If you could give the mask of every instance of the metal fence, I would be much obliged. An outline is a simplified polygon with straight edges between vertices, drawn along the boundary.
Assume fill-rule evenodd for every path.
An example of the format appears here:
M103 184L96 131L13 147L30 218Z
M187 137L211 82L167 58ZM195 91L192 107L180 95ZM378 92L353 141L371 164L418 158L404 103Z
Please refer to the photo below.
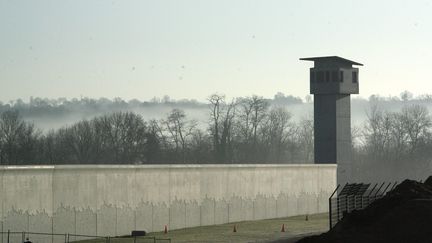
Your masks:
M340 184L337 187L329 198L329 223L330 229L334 226L348 213L354 210L358 210L362 209L366 207L374 201L382 197L389 191L393 190L397 183L398 182L393 182L386 183L384 182L380 184L376 183L371 188L371 184L359 183L346 184L341 188Z
M134 237L130 236L121 236L117 237L103 236L81 235L77 234L60 234L52 233L30 232L18 232L9 231L5 232L0 232L0 243L22 243L29 239L33 243L49 243L47 242L56 243L88 242L95 243L157 243L170 243L172 239L165 239L153 237L145 236Z

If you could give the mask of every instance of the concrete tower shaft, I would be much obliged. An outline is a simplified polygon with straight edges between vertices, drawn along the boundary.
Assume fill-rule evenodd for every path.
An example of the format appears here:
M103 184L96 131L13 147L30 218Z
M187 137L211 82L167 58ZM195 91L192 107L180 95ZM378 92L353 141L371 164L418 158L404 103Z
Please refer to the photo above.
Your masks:
M351 159L351 148L350 107L350 95L344 94L318 94L314 96L314 129L315 163L338 163L342 161L346 161Z
M325 164L338 163L338 183L344 183L349 181L352 175L352 158L351 125L350 94L359 94L359 72L358 68L353 68L352 65L358 65L362 66L362 64L339 57L335 56L322 57L302 58L300 60L314 61L314 67L310 69L310 93L314 95L314 159L316 164Z

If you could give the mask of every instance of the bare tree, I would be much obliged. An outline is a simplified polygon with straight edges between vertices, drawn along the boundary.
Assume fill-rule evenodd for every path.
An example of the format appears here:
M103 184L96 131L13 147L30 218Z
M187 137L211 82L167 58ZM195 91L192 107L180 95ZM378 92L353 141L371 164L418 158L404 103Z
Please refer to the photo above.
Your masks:
M365 125L364 134L366 149L369 155L373 157L378 158L387 156L390 152L391 139L392 117L389 113L385 113L377 108L379 107L377 107L376 105L372 106L369 114L368 115L368 119Z
M169 114L166 120L163 121L169 134L171 139L174 143L175 147L175 152L176 154L180 152L182 160L182 162L186 162L186 157L189 137L192 135L196 127L196 121L190 120L186 120L186 115L183 110L177 109L173 109Z
M252 108L252 113L251 122L252 120L253 142L253 143L255 147L258 141L257 136L257 131L259 126L266 116L267 115L266 113L269 106L269 102L265 101L263 97L260 97L255 95L251 97L251 102L250 104Z
M35 163L36 153L36 145L38 137L38 133L32 124L24 122L20 117L18 111L12 110L3 112L0 116L0 164L20 164Z
M210 115L211 125L210 129L212 133L213 137L213 146L216 153L216 154L220 153L216 150L218 150L220 141L220 133L219 128L220 126L223 107L225 106L225 97L224 95L212 94L208 99L208 100L210 104L209 109L210 107Z
M115 163L140 163L144 160L143 155L145 150L146 140L146 125L141 116L130 112L117 112L109 115L106 115L94 120L95 132L98 141L100 145L96 150L107 155L102 157L106 162Z
M167 148L168 147L165 135L163 134L163 130L160 125L158 121L153 119L148 122L148 129L146 137L147 137L146 142L147 140L146 153L146 162L149 163L160 163L164 159L164 155L163 150Z
M264 151L260 151L259 146L259 131L266 121L265 120L268 115L268 109L269 105L267 101L262 97L256 96L241 98L237 100L237 103L239 108L238 114L236 120L236 130L238 131L237 138L238 139L239 159L246 162L256 162L261 159Z
M285 108L279 107L271 109L265 121L260 130L262 131L262 146L266 147L266 153L262 152L263 156L265 153L265 158L259 158L272 163L278 163L287 162L287 147L292 134L294 130L294 125L291 121L291 115Z
M308 117L303 117L299 122L297 127L298 127L297 131L298 135L298 144L299 142L300 151L302 151L302 155L299 161L303 161L305 163L312 163L314 158L314 123L312 118Z
M216 162L232 162L233 155L232 138L233 121L235 114L236 103L237 102L233 101L227 104L223 95L213 94L208 98L210 105L210 132L212 135L213 145L213 149L215 156Z
M432 124L431 119L426 108L426 107L418 105L414 105L412 106L408 106L403 108L401 114L402 112L402 117L404 126L406 130L409 141L410 148L409 149L411 155L418 149L419 144L426 136Z
M43 152L42 158L46 161L44 162L50 164L61 163L56 157L55 151L56 149L56 140L55 135L56 137L56 132L53 130L49 130L46 135L41 137L41 141L40 141L42 148L42 154Z
M209 153L212 149L212 140L210 135L202 131L203 130L195 129L192 135L191 142L191 148L192 152L191 157L191 162L198 164L203 163L211 163L213 154Z
M70 143L71 148L76 158L77 163L84 164L90 163L95 160L94 156L95 152L93 148L95 144L94 137L94 130L92 126L91 122L84 120L75 124L71 127L69 131L71 136Z

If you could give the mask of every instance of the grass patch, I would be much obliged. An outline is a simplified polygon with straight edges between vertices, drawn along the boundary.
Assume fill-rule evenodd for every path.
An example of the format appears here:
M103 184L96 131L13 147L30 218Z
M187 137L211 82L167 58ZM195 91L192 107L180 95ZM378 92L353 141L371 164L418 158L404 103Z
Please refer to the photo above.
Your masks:
M166 235L164 232L153 232L148 234L149 237L155 237L158 239L171 239L172 243L201 242L263 242L293 237L300 235L326 231L328 230L328 214L317 214L313 215L309 215L307 222L305 215L292 217L241 222L218 225L195 227L169 231ZM132 243L135 241L130 238L118 238L111 239L111 243ZM152 242L154 241L137 238L136 243ZM100 242L100 241L81 241L79 242L86 243ZM281 232L281 227L284 223L286 232ZM236 225L237 232L233 232L234 225ZM167 241L156 241L159 242L169 242Z

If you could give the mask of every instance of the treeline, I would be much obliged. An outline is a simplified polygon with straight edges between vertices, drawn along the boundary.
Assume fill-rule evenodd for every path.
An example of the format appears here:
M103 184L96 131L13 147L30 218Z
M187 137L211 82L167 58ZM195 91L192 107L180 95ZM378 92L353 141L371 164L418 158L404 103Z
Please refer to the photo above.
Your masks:
M161 98L155 97L147 101L141 101L137 99L125 100L118 97L112 99L104 98L97 99L86 97L68 99L66 98L59 98L53 99L37 97L32 97L26 102L21 99L11 100L7 102L0 101L0 113L10 110L16 110L24 117L42 117L46 116L55 117L77 113L97 114L110 112L135 110L139 109L167 107L183 109L201 109L207 107L207 103L198 101L194 99L183 99L175 100L166 95ZM420 104L428 106L432 106L432 95L426 94L415 96L408 91L404 91L398 96L391 96L385 97L377 95L372 95L367 99L359 97L353 97L353 104L362 103L378 103L386 109L400 108L401 105L410 104ZM272 106L286 106L303 104L312 102L313 97L309 94L304 98L305 103L301 98L279 92L272 98L263 99Z
M185 99L175 100L166 95L163 98L155 97L147 101L141 101L137 99L132 99L127 101L118 97L113 99L103 98L96 99L85 97L69 99L65 98L49 99L48 98L32 97L27 103L21 99L12 100L8 102L0 102L0 113L10 110L17 110L23 117L32 116L56 116L65 115L76 112L93 113L110 112L132 110L141 108L160 107L174 107L184 109L202 108L207 106L207 104L193 99ZM279 92L271 99L264 99L271 104L280 105L301 104L303 99Z
M431 174L432 166L432 120L426 107L418 104L404 106L401 110L396 112L383 110L377 104L372 104L368 114L368 118L365 125L362 129L354 129L352 133L357 142L354 147L354 172L364 178L370 179L379 177L382 181L386 180L408 178L424 178Z
M130 112L115 112L88 120L84 120L63 128L43 133L30 123L21 119L19 111L12 109L2 112L0 119L0 164L108 164L211 163L284 163L311 162L313 150L313 120L304 119L296 123L292 121L290 113L284 108L277 106L270 106L269 100L256 96L236 99L228 102L223 95L213 95L208 98L209 118L207 129L198 128L196 121L189 119L182 109L174 109L163 119L145 121L141 115Z
M131 112L116 112L81 121L65 127L43 133L32 124L21 119L18 111L12 109L2 112L0 116L0 161L1 165L14 164L147 164L182 163L313 163L313 118L294 119L285 106L272 105L266 99L256 96L228 100L222 95L210 95L207 105L208 113L208 120L205 127L197 125L197 121L190 119L182 109L173 109L162 119L145 120L141 115ZM357 180L366 180L377 178L384 180L409 177L421 178L430 173L432 153L432 120L426 107L422 105L406 102L402 109L397 111L382 110L379 103L372 104L367 114L367 119L363 126L352 128L354 174Z

